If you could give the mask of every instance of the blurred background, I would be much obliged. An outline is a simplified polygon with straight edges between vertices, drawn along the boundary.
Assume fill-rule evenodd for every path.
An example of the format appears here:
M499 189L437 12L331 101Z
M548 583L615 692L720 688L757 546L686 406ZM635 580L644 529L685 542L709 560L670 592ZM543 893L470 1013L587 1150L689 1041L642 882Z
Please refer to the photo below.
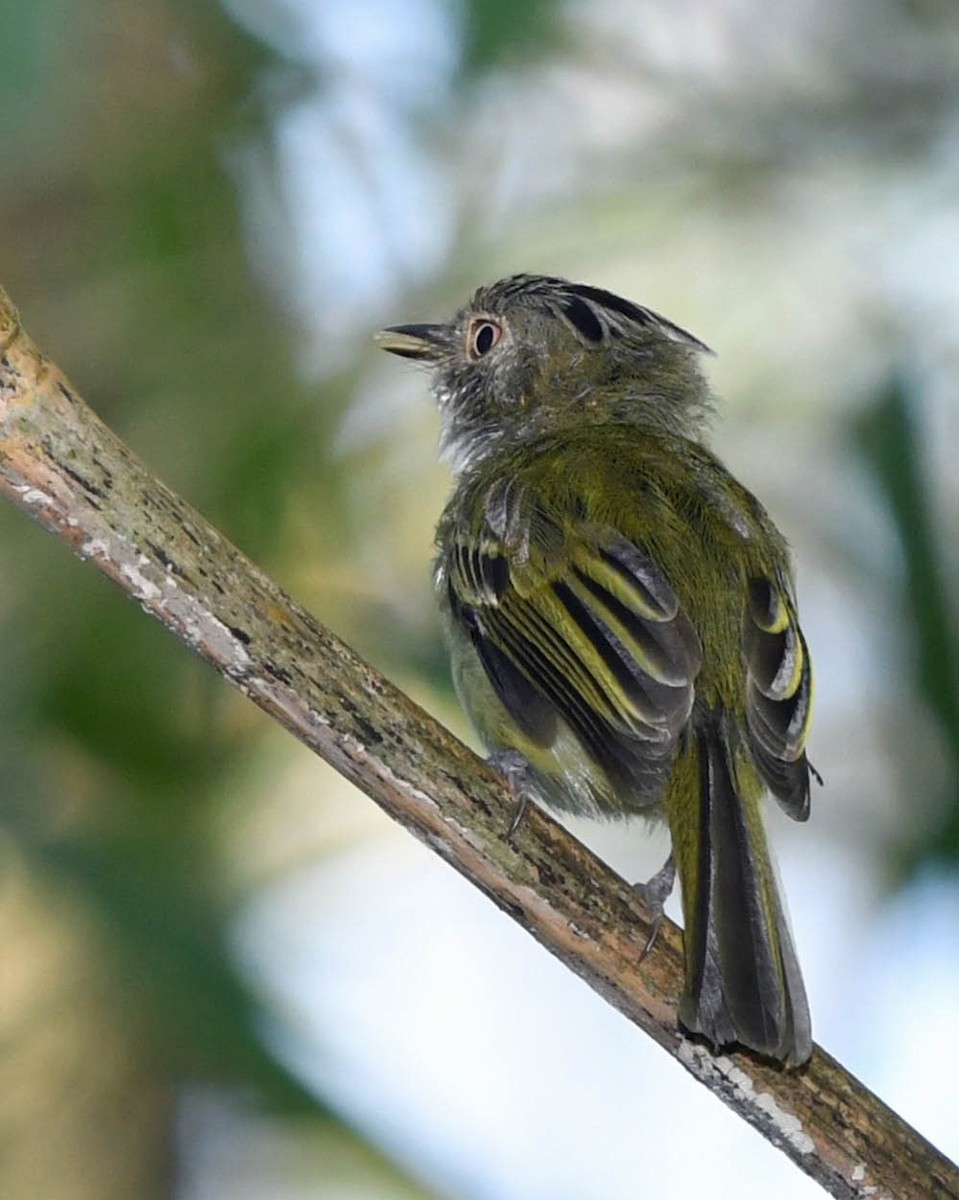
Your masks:
M0 274L34 338L149 464L327 623L458 732L470 737L451 692L429 589L432 530L450 482L435 458L437 421L421 374L371 347L381 324L444 318L480 283L521 269L563 274L612 289L667 314L718 350L709 368L723 403L713 445L764 501L794 546L804 623L819 673L811 757L827 781L804 828L770 815L820 1042L946 1152L959 1157L954 1081L959 1068L959 710L956 594L959 565L959 12L951 0L642 0L232 0L228 2L0 0ZM474 891L22 514L0 505L0 1192L6 1200L541 1199L714 1196L808 1198L820 1191ZM662 862L667 842L636 828L575 828L630 879L643 879Z

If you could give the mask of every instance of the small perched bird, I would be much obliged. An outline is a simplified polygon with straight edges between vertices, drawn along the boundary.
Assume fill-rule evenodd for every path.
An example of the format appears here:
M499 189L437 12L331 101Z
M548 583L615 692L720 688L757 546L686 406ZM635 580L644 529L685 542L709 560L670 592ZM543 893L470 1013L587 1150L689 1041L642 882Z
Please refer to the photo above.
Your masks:
M442 420L442 447L458 479L438 527L435 580L458 693L487 747L518 795L531 794L550 809L603 818L666 817L673 854L648 891L660 911L678 867L684 912L686 979L679 1020L717 1047L736 1042L791 1066L805 1062L812 1048L807 997L762 824L761 803L767 789L797 821L808 818L811 768L804 753L812 700L811 663L798 620L792 571L785 541L757 499L731 475L703 443L712 398L700 364L707 346L668 319L599 288L536 275L516 275L482 288L448 323L395 326L378 335L381 347L429 367Z

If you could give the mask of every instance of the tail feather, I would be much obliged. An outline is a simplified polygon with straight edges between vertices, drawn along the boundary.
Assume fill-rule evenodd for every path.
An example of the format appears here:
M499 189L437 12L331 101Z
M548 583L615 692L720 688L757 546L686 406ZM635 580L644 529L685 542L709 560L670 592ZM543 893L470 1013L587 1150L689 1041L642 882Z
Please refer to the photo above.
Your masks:
M719 722L700 734L692 750L699 779L689 770L684 806L669 805L674 848L682 884L686 947L686 989L680 1006L680 1019L689 1030L702 1034L716 1046L737 1042L762 1054L793 1065L802 1064L811 1054L811 1030L806 994L761 820L760 805L762 787L750 764L735 755ZM690 818L689 795L699 792L695 821Z

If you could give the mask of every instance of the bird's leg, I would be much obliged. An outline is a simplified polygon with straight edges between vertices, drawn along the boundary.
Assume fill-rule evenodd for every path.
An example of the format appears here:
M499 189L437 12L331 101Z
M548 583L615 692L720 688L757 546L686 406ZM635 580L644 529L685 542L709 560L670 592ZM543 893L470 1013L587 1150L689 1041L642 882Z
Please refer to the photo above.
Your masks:
M665 903L672 891L675 883L676 869L672 853L671 852L665 863L646 883L635 884L634 889L638 892L646 906L653 915L652 929L638 961L642 962L652 949L656 941L664 916Z
M486 760L488 764L505 779L511 796L517 805L506 835L507 842L512 840L522 821L530 800L534 793L530 778L531 768L528 760L519 750L507 749L494 752Z

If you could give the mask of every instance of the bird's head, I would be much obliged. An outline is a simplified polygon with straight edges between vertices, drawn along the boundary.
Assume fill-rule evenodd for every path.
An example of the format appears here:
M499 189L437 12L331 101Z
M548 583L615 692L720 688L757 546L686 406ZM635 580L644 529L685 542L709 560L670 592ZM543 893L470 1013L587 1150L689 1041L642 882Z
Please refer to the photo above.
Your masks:
M393 326L377 336L381 348L429 367L443 422L443 445L456 470L463 470L501 445L583 424L635 423L696 437L709 407L709 390L698 361L708 348L695 337L658 314L599 288L547 276L515 275L479 289L448 323Z

